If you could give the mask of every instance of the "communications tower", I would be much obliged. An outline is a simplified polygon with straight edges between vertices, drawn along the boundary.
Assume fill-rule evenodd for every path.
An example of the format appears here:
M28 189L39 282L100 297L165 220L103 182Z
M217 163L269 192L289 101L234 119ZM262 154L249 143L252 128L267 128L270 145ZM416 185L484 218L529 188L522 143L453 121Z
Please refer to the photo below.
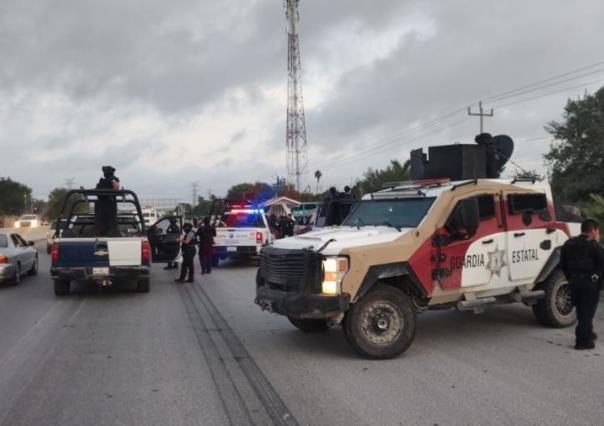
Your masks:
M301 190L301 177L305 173L307 165L307 147L305 117L303 102L303 96L301 80L301 66L298 30L299 14L298 8L299 0L283 0L286 11L288 40L288 89L286 136L288 177L290 183L294 183L299 194Z

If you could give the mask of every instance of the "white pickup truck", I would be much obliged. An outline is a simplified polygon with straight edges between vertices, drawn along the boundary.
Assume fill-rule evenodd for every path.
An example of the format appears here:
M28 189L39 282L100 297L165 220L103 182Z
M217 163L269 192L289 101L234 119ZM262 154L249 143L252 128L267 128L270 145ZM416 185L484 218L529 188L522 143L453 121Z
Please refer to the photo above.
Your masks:
M273 238L268 223L267 219L263 210L246 206L240 207L233 207L224 213L220 222L218 223L213 252L213 266L218 266L219 261L229 258L248 258L258 256L262 248L272 242Z

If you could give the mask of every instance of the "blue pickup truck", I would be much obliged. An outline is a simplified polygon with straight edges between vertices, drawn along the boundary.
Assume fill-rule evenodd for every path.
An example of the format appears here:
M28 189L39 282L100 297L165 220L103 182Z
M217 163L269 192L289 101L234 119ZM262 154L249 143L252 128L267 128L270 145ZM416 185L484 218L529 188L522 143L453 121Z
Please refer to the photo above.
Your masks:
M180 233L169 233L168 228L172 219L182 223L181 217L164 217L147 229L138 199L135 193L129 190L82 190L69 190L63 205L51 249L51 275L53 279L55 296L63 296L69 294L72 282L83 282L103 287L124 284L133 284L138 292L148 292L150 288L151 263L175 262L180 260Z

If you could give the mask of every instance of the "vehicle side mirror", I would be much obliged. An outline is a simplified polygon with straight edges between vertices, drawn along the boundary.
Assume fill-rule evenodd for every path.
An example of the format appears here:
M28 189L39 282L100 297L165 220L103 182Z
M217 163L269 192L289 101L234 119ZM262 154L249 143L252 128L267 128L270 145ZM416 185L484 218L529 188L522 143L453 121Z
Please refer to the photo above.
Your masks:
M478 200L475 198L470 198L458 202L453 214L449 219L445 226L455 239L466 239L475 235L479 225L479 213Z

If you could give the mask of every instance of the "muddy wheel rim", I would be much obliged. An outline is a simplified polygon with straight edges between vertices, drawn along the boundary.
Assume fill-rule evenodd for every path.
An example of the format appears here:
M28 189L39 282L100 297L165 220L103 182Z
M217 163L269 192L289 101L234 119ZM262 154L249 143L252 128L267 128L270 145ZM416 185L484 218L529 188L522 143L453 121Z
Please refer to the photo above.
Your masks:
M573 313L574 307L572 302L571 289L569 284L566 282L559 286L555 296L555 303L556 309L560 315L565 317L569 316Z
M404 321L400 311L394 303L382 300L373 302L365 309L360 318L361 333L366 340L374 345L385 346L390 344L398 339L402 332L404 327Z

